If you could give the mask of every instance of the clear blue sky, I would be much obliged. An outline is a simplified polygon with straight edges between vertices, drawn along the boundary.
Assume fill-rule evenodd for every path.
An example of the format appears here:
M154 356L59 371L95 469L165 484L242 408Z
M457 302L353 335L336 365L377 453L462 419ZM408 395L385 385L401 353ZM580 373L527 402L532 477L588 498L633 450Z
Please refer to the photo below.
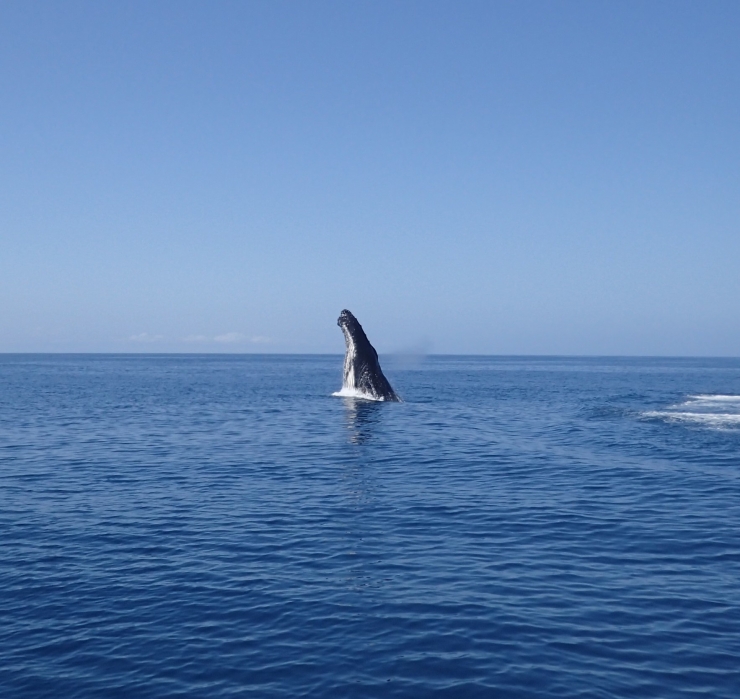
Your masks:
M344 306L355 313L381 353L421 349L442 353L740 355L740 2L619 1L553 2L184 2L6 2L0 3L0 351L124 351L343 352L343 339L335 318Z

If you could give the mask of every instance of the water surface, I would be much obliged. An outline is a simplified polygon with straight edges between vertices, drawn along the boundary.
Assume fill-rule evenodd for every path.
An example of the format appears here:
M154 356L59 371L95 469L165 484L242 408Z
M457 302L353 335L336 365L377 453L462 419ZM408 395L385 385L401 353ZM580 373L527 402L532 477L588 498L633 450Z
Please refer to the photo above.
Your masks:
M341 356L187 356L1 355L0 368L0 694L9 697L626 697L740 697L740 360L472 357L433 357L413 366L383 360L385 372L405 403L376 403L331 397L341 384Z

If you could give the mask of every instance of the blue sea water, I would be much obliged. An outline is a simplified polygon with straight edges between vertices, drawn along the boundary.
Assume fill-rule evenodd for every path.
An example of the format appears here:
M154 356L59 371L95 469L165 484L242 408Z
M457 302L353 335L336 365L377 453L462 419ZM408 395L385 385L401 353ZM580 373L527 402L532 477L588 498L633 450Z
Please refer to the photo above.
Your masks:
M538 697L740 697L740 359L433 357L412 364L384 360L385 371L404 403L376 403L331 397L342 381L340 356L223 356L3 355L0 363L0 697Z

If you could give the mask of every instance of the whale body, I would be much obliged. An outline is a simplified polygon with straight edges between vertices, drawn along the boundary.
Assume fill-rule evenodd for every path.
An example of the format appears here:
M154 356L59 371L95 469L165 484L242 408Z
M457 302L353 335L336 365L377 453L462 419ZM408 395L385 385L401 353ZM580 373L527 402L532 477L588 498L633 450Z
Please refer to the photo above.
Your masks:
M379 401L401 401L381 370L376 351L369 341L361 325L350 311L345 309L340 313L337 323L342 330L345 338L346 350L344 362L342 390L334 395L359 397Z

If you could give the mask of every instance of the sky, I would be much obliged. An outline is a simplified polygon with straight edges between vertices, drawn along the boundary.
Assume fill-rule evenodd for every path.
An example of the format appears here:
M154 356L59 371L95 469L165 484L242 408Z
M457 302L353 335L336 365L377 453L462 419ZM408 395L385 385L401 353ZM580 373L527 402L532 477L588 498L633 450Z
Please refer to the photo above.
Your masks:
M420 1L101 2L5 0L0 6L0 352L344 352L336 317L344 307L353 311L380 353L407 353L740 356L740 5L739 1Z

